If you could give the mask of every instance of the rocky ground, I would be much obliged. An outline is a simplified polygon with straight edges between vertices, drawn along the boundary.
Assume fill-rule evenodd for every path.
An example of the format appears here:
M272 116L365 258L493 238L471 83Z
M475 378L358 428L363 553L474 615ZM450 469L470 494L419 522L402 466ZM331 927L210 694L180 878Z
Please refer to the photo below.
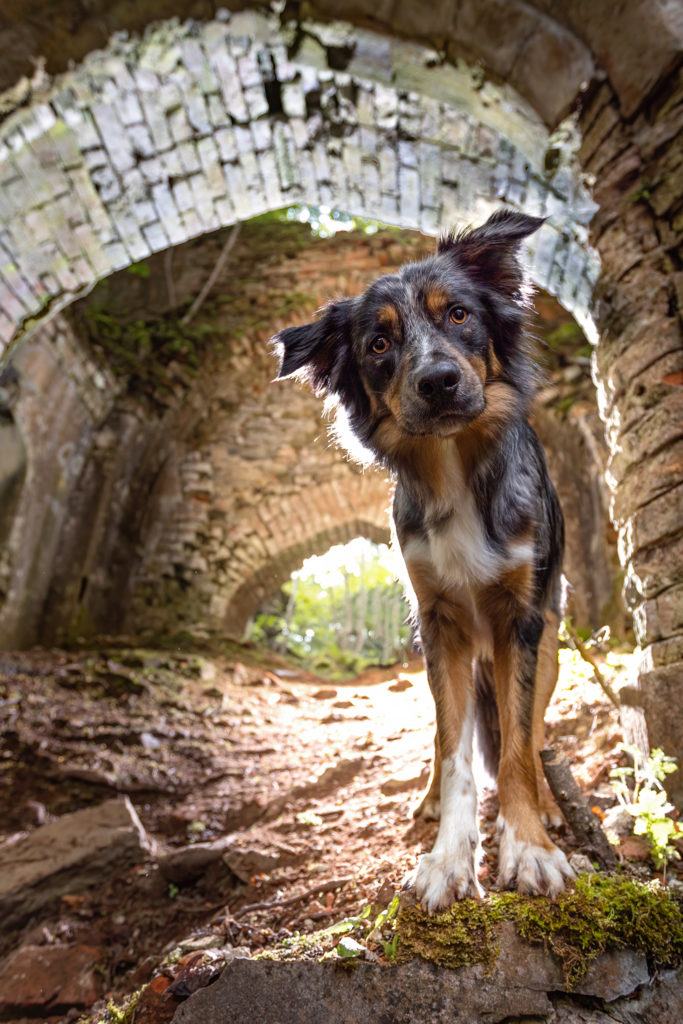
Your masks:
M146 985L134 1019L150 1024L170 1020L179 1002L224 965L226 949L251 953L272 947L297 934L313 932L370 906L385 907L436 834L436 824L412 820L411 813L427 780L433 731L432 704L420 662L369 671L347 683L332 684L245 647L206 651L133 649L118 644L97 652L42 650L0 656L0 863L5 864L0 899L7 921L0 938L0 1020L74 1020L87 1011L96 1019L116 1019L106 1007ZM619 762L620 716L579 656L563 650L561 680L548 714L549 741L567 755L588 803L602 815L615 801L607 773ZM85 851L76 868L36 887L51 894L46 904L22 902L13 887L18 863L39 859L27 844L54 834L40 831L61 820L73 822L69 848L82 843ZM66 819L67 814L128 796L143 829L120 803L111 806L122 816L108 860L99 849L100 881L88 884L88 844L102 834L86 818ZM495 885L495 795L486 787L481 805L484 852L480 875L484 888ZM654 872L644 842L623 836L617 854L647 878ZM599 660L616 689L627 680L631 656L612 652ZM553 838L570 853L577 845L565 826Z

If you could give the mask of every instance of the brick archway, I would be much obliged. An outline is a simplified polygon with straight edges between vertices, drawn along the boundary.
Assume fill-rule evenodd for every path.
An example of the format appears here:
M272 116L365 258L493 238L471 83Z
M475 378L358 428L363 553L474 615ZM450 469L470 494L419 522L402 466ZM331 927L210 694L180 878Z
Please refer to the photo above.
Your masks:
M502 202L549 218L533 243L531 271L534 278L590 329L589 302L600 266L587 241L587 224L596 209L582 183L571 148L558 146L537 114L507 86L479 88L471 71L449 65L434 66L434 51L355 30L352 54L338 71L339 52L349 48L349 29L310 25L295 57L288 57L288 39L275 18L244 11L224 22L160 24L143 39L116 40L106 50L89 55L80 68L62 74L38 101L13 113L0 127L0 178L4 223L0 253L0 359L21 336L107 275L191 238L292 203L327 204L347 212L434 234L446 227L481 219Z

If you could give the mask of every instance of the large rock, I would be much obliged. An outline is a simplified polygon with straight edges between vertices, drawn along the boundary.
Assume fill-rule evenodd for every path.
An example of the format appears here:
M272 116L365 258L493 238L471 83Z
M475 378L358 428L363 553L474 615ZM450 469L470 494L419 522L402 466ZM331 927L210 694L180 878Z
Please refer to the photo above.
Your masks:
M128 797L107 801L95 807L72 813L38 829L26 838L0 846L0 919L5 927L19 924L44 905L66 893L79 890L129 866L144 860L152 851L152 845Z
M91 946L58 944L50 946L24 946L13 952L0 967L0 1019L5 1020L23 1015L40 1016L44 1013L53 1014L91 1006L101 993L102 979L97 970L97 962L103 951Z
M493 970L479 965L450 970L417 959L394 968L359 962L350 966L333 962L277 962L261 960L233 960L215 984L192 995L174 1014L173 1024L242 1024L247 1020L257 1024L340 1024L390 1021L394 1024L440 1024L455 1021L486 1021L490 1024L518 1017L550 1018L554 1014L550 994L568 990L558 963L539 947L531 947L518 938L512 925L504 925L500 935L501 952ZM650 980L644 956L631 951L607 954L599 959L575 991L609 1001L631 994Z

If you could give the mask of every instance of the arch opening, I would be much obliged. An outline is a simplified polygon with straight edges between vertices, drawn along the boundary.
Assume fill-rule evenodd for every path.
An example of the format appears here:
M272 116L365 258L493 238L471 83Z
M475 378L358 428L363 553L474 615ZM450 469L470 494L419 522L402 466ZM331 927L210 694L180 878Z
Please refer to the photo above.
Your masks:
M358 536L344 544L331 546L324 554L308 556L278 591L269 596L250 619L245 634L248 641L294 658L308 670L334 678L357 675L368 666L388 666L404 660L411 648L411 627L407 621L408 609L404 600L404 588L397 578L400 568L393 553L386 543L374 543L364 536Z

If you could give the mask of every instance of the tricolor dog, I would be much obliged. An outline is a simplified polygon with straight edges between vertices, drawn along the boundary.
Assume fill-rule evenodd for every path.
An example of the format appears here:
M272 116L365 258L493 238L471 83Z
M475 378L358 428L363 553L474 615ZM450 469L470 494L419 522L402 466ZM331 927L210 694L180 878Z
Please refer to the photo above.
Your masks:
M392 517L411 588L438 723L432 777L418 813L441 820L434 849L420 858L413 880L416 895L430 913L446 907L455 899L477 894L477 796L472 767L474 728L488 767L497 778L499 798L499 884L526 893L557 894L574 874L564 855L550 840L542 820L560 820L543 779L538 753L543 743L544 713L556 681L563 528L562 516L540 443L526 419L537 383L525 331L529 292L518 254L521 241L541 226L542 220L515 212L496 211L482 227L441 238L435 256L379 278L359 297L331 302L314 323L282 330L274 340L281 359L280 378L296 374L337 406L337 417L366 457L390 469L397 479Z

